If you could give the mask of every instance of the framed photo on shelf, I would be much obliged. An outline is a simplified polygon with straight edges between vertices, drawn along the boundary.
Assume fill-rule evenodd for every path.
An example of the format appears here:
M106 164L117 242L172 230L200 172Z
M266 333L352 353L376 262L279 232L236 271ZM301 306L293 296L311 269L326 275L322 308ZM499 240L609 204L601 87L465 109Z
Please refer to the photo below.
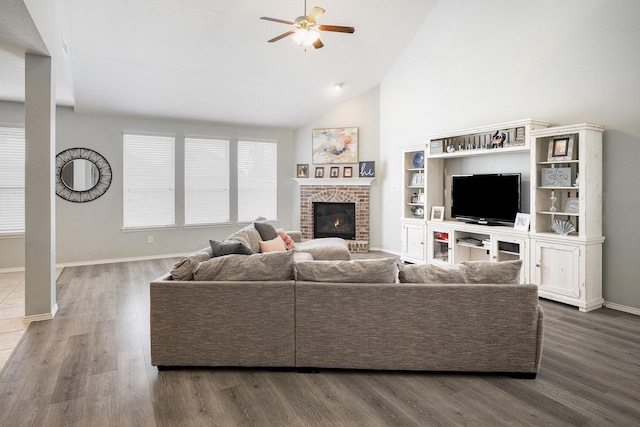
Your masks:
M433 206L431 212L431 221L443 221L444 219L444 210L445 210L444 206Z
M424 173L414 173L412 176L411 182L411 186L420 186L424 185Z
M358 127L346 127L344 128L321 128L312 130L312 164L346 164L358 162Z
M343 169L343 177L346 178L351 178L352 176L352 167L350 166L345 166Z
M577 198L567 198L566 203L565 209L565 213L575 214L579 214L579 199Z
M515 135L514 139L516 143L524 143L525 141L526 130L524 126L520 127L515 128Z
M324 167L316 167L315 170L315 178L324 178Z
M551 162L554 161L561 161L572 160L573 156L573 151L574 139L573 135L562 136L553 138L549 143L548 150L547 161Z
M300 178L308 178L309 176L309 165L307 164L297 164L297 177Z
M522 213L517 213L514 225L514 229L518 230L527 231L529 230L530 220L530 214Z
M339 176L339 172L340 168L337 166L332 166L330 169L330 178L338 178Z

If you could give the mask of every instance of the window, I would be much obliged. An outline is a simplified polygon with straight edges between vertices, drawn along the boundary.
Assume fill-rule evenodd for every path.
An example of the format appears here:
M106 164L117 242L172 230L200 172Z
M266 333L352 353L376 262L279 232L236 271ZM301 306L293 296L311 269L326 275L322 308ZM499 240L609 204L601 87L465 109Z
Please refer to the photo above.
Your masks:
M175 226L175 136L145 135L141 134L125 133L123 137L123 228L153 227Z
M260 216L270 219L277 219L277 143L270 142L244 141L238 140L238 164L237 168L238 188L238 221L249 222Z
M24 233L25 229L25 132L22 126L0 126L0 234Z
M185 137L185 225L209 224L229 222L229 140Z

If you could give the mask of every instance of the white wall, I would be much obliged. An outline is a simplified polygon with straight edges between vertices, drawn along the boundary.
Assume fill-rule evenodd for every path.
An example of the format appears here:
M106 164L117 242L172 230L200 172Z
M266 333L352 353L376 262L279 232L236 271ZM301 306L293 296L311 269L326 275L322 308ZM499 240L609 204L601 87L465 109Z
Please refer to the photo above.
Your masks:
M370 248L377 249L381 247L380 198L380 184L386 177L385 161L380 162L380 103L379 86L376 86L368 91L342 104L323 116L296 130L294 136L294 156L296 164L310 164L310 173L312 177L316 166L312 164L312 130L318 128L359 127L358 157L359 161L376 161L376 178L370 189ZM300 223L299 200L299 186L295 184L292 194L291 206L293 223L297 229ZM352 164L353 170L354 177L358 177L358 164ZM329 184L328 171L325 164L325 178ZM291 170L291 177L295 176L295 169Z
M640 308L640 291L638 287L640 242L637 214L640 210L640 192L636 189L640 178L640 77L640 3L636 0L489 0L474 2L466 0L440 0L381 84L381 158L388 159L388 175L400 178L400 146L425 143L425 136L437 132L526 118L548 121L555 125L588 122L605 125L603 161L604 165L604 297L606 301ZM382 181L382 206L399 207L382 210L381 222L394 225L382 229L382 246L386 249L400 251L400 224L398 220L401 197L395 178Z
M111 165L113 177L111 186L102 197L88 203L71 203L56 196L56 251L58 264L171 254L186 253L208 246L209 239L223 239L241 226L237 225L186 229L180 226L183 222L183 190L181 186L184 169L182 158L184 135L196 135L229 137L233 145L238 138L278 140L278 226L289 230L292 225L290 195L292 191L293 131L286 129L227 125L223 124L77 114L70 108L57 107L56 153L74 147L90 148L102 154ZM123 131L133 131L176 134L176 211L177 229L122 232L122 135ZM0 268L20 267L24 265L24 239L0 239ZM0 123L24 123L23 104L0 102ZM153 235L154 244L147 244L148 235ZM236 209L232 207L231 218L236 218Z

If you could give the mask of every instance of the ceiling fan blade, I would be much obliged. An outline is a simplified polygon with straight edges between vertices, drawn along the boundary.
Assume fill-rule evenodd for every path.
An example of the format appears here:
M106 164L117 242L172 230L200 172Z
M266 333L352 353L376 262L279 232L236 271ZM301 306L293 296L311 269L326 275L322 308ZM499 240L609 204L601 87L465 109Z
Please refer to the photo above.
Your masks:
M269 40L267 41L270 43L275 42L292 34L294 34L295 31L291 30L289 31L284 33L280 35Z
M315 23L317 18L326 12L325 11L325 10L319 7L314 7L311 11L307 17L307 21L313 23Z
M320 39L318 38L313 44L313 45L315 49L319 49L323 47L324 45Z
M286 24L291 25L295 24L293 23L295 22L287 21L283 20L274 18L266 17L260 17L260 19L270 21Z
M319 24L318 29L322 31L340 32L347 33L354 33L355 30L354 27L339 26L331 25L320 25Z

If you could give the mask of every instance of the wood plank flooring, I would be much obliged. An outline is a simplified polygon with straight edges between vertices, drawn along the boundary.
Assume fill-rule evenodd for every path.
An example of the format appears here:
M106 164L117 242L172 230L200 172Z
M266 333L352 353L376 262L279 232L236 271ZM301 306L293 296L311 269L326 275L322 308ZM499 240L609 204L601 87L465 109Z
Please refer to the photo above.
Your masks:
M315 374L271 371L264 369L190 369L158 372L150 363L149 344L149 282L169 270L176 259L160 260L66 268L58 279L58 315L50 321L32 323L0 375L0 426L7 426L338 426L451 426L464 425L487 426L640 426L640 317L603 308L589 313L580 313L577 309L543 300L546 325L542 365L536 380L525 380L496 375L409 372L325 371ZM373 253L365 256L385 256Z

